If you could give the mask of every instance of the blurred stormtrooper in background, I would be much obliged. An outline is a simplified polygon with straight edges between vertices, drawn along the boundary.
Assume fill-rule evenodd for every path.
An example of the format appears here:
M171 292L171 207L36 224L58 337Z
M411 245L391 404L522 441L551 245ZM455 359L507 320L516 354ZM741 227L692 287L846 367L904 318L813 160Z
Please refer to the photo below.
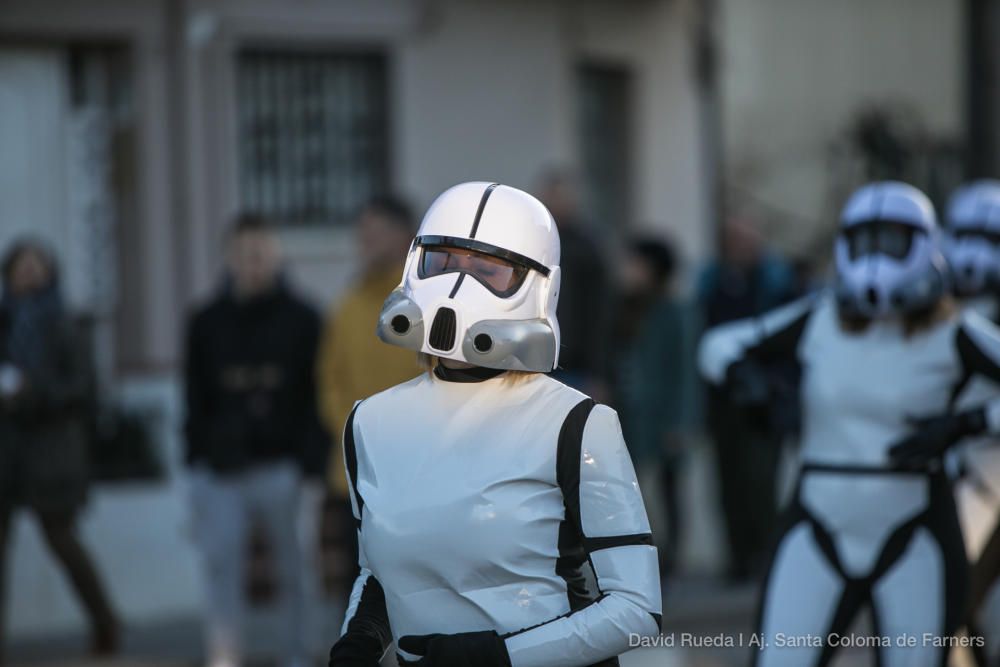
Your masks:
M995 585L1000 575L1000 450L994 437L974 439L955 451L948 462L957 477L955 492L967 550L971 564L970 630L974 633L985 632L990 643L986 652L996 656L1000 651L1000 588ZM944 248L950 271L953 294L961 305L994 322L1000 321L1000 180L979 180L960 187L950 199L947 212L947 233ZM972 378L962 386L955 403L958 410L981 403L986 397L997 394L997 386L985 378ZM976 658L985 665L981 652Z
M698 362L705 378L752 405L776 400L768 369L792 361L800 367L799 395L803 408L799 479L767 577L758 625L765 646L754 652L757 667L826 666L841 645L832 641L788 643L787 638L847 636L860 610L870 609L879 665L927 667L947 665L949 639L964 621L968 566L950 479L942 463L953 447L971 437L1000 434L1000 391L994 388L979 404L955 410L954 397L974 378L1000 379L1000 330L976 313L959 312L952 300L934 209L927 197L909 184L887 181L861 187L845 204L835 247L837 287L750 319L720 325L704 334ZM936 641L901 646L895 637L935 637Z

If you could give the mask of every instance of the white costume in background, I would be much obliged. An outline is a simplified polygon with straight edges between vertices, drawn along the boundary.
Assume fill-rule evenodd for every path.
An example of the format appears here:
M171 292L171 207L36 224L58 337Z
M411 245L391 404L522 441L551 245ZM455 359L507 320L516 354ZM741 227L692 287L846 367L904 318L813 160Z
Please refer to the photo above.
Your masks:
M1000 330L974 313L932 317L949 287L932 205L921 192L903 183L885 182L862 187L846 204L836 245L837 288L755 318L720 326L706 333L698 355L702 373L711 383L737 382L739 372L792 360L800 366L801 436L801 473L766 582L758 627L767 645L755 655L756 665L799 667L827 664L861 608L870 607L880 666L890 667L943 667L948 657L948 638L964 620L967 562L950 482L935 443L929 456L908 459L905 466L898 463L899 445L930 429L913 421L935 417L955 426L956 436L985 431L1000 435L1000 396L995 392L978 398L991 400L970 422L954 410L956 397L974 380L1000 381ZM932 320L907 332L904 314L923 313ZM917 637L914 647L898 641L900 637ZM937 443L943 448L956 442L950 435Z
M976 655L982 660L985 654L1000 655L1000 545L1000 449L995 438L985 437L965 444L952 453L950 462L958 475L955 491L967 551L972 567L972 582L969 625L972 632L984 632L993 645ZM949 200L945 254L951 270L953 290L963 306L994 322L1000 321L1000 187L1000 180L979 180L959 187ZM996 394L997 385L973 378L958 396L955 407L962 409L982 403L985 397Z
M851 334L842 330L835 303L828 292L812 299L800 301L755 320L724 325L707 334L699 360L707 379L721 383L730 364L745 359L795 358L801 365L802 434L800 455L802 471L783 534L768 577L760 629L772 645L759 654L757 665L799 667L816 664L830 653L824 646L776 647L776 637L845 635L859 608L871 604L876 632L891 639L905 634L944 637L955 630L961 619L966 560L949 482L942 469L917 472L897 470L891 465L887 449L910 434L910 419L946 413L965 376L1000 379L1000 330L972 313L953 318L906 337L899 321L872 322L865 330ZM946 650L920 642L913 648L893 646L881 649L882 665L940 665ZM990 432L1000 434L1000 403L993 403L987 413Z

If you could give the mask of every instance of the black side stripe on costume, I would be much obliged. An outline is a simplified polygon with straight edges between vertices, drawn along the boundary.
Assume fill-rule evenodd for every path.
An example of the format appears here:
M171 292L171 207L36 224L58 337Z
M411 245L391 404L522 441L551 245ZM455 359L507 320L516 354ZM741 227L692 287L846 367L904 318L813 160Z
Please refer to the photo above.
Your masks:
M949 410L954 409L956 403L972 378L972 375L966 368L957 382L953 386L949 395L948 403L947 403Z
M499 185L498 183L491 183L485 190L482 196L474 219L472 228L469 236L474 239L476 235L487 201L492 193Z
M1000 366L997 361L993 359L981 350L968 333L960 325L957 329L956 338L956 347L964 369L967 374L978 374L1000 384Z
M569 411L560 429L557 447L557 482L563 494L567 520L571 521L582 537L582 526L580 504L580 468L583 434L589 415L595 406L595 402L589 397L580 402Z
M590 398L581 401L568 412L560 429L558 438L556 462L556 478L563 496L564 508L564 518L559 527L558 536L559 556L556 563L556 574L566 582L569 606L571 610L582 608L595 597L588 589L586 577L582 570L583 564L589 560L584 543L580 506L580 467L583 433L589 415L595 404Z
M813 311L811 307L805 309L800 315L787 324L781 329L761 339L758 343L747 348L745 356L762 361L773 361L785 359L796 359L798 346Z
M592 552L604 549L634 545L653 545L651 533L639 533L637 534L623 535L589 538L584 536L584 545L587 552Z
M359 404L352 409L345 426L344 437L345 458L349 482L356 498L358 509L358 517L355 521L360 529L364 501L358 490L357 479L358 471L356 445L355 443L353 425L355 414Z
M884 218L884 206L887 198L882 188L877 188L874 195L878 198L877 204L876 202L873 207L875 211L874 219L878 220Z
M349 622L347 631L373 637L379 641L383 653L393 641L387 613L384 591L379 581L373 576L369 576L366 580L354 615Z

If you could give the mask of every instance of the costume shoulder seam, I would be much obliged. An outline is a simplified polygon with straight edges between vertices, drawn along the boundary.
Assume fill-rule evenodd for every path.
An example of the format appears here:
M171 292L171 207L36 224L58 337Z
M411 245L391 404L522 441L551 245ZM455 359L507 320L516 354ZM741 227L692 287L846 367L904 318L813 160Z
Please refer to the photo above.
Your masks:
M566 395L575 399L573 405L581 401L590 397L584 393L560 381L548 374L540 373L539 375L543 376L543 381L549 386L553 387L554 390Z
M360 400L358 404L363 403L369 404L376 403L386 398L400 390L419 384L426 379L427 374L421 371L412 378L408 380L385 389Z

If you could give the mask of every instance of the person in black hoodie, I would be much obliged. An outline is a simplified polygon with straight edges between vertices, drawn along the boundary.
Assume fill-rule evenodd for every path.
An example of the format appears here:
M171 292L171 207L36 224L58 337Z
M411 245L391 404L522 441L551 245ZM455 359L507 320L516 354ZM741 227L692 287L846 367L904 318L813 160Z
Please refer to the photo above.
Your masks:
M187 460L192 469L192 491L197 539L203 552L208 615L207 622L208 664L214 667L239 667L242 653L241 623L249 530L253 524L265 528L274 557L279 609L280 665L303 665L301 560L296 525L302 470L316 433L315 357L322 324L318 313L292 292L281 276L279 244L260 218L243 215L236 223L228 240L229 270L221 292L191 317L187 334L185 364Z
M554 377L600 401L611 400L610 377L610 350L612 339L612 310L617 298L604 247L599 244L592 224L582 216L577 180L571 172L553 168L541 177L539 197L549 210L558 225L561 247L561 283L557 316L561 325L562 347L560 351L560 366L554 373ZM621 221L599 221L611 225Z
M14 510L27 508L37 520L49 549L63 567L88 614L91 627L91 651L102 657L116 652L119 644L119 623L91 558L77 533L78 516L86 501L89 482L87 451L87 426L94 384L93 365L86 338L64 308L60 293L56 260L44 245L26 239L11 245L2 263L3 296L0 302L0 634L2 638L4 558Z

